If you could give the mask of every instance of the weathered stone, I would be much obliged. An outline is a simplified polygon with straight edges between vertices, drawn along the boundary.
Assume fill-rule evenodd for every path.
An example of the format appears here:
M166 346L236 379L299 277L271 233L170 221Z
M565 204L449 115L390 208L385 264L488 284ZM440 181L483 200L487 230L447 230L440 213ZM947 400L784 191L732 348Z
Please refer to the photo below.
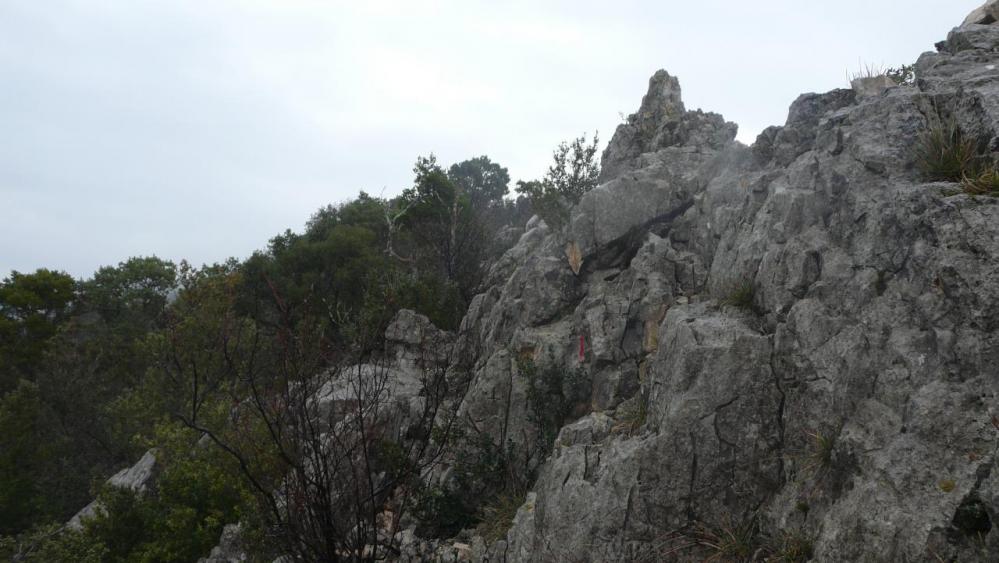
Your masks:
M427 317L409 310L403 309L398 312L386 329L385 335L387 355L397 367L413 370L428 368L448 362L454 339L454 334L436 328Z
M719 150L731 143L737 133L737 125L725 122L720 115L698 111L686 112L681 99L681 89L678 79L669 75L665 70L659 70L650 78L648 92L644 97L639 111L629 116L624 124L619 125L602 157L600 182L605 182L618 176L624 171L636 169L635 162L639 157L670 147L700 147Z
M881 76L861 77L851 80L851 86L854 92L860 97L867 97L881 95L887 89L897 86L896 82L885 74Z

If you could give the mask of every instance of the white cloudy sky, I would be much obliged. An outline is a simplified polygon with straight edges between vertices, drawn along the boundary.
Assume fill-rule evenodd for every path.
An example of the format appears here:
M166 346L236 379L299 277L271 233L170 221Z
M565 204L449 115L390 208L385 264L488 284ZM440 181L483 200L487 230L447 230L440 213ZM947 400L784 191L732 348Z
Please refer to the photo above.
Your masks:
M0 0L0 278L12 269L58 268L81 277L137 254L201 263L246 256L284 228L299 229L314 209L365 191L392 196L409 185L414 158L434 151L445 164L484 153L509 168L514 180L540 176L557 142L596 129L608 140L620 116L636 110L650 75L661 67L680 77L686 106L719 112L740 125L739 139L750 143L765 126L784 122L788 105L799 93L845 87L847 73L863 64L894 65L911 62L945 36L981 0L840 0L834 3L797 0L515 1L163 0Z

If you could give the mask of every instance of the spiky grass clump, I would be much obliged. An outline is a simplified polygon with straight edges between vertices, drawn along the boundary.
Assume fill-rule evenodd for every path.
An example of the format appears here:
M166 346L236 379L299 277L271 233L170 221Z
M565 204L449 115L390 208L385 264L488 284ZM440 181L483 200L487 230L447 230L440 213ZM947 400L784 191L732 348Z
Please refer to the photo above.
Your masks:
M616 423L612 428L612 432L617 433L623 433L630 436L640 429L646 422L648 413L647 404L644 397L640 396L636 397L637 401L627 406L622 405L618 410L619 417Z
M744 281L735 285L730 291L721 301L722 304L750 310L754 308L755 288L752 282Z
M510 528L519 508L523 504L525 495L517 492L506 492L501 494L481 510L481 520L477 528L478 533L489 543L497 541L505 536Z
M960 182L966 177L976 177L976 165L978 160L975 143L971 140L965 139L954 121L950 121L931 128L922 135L917 146L918 160L918 165L925 178L930 181L943 181Z
M994 165L984 169L976 175L972 176L965 176L962 181L962 190L969 195L977 195L999 197L999 167Z
M687 549L698 548L709 553L704 561L745 561L758 554L763 548L756 519L750 518L739 522L729 519L717 526L711 526L704 524L699 524L691 531L684 534L685 538L689 543L677 546L667 551L666 555L674 555L679 552Z
M813 557L813 541L801 530L779 530L773 534L766 533L761 529L758 514L739 520L734 519L730 516L723 518L721 524L713 525L702 522L667 534L664 543L665 548L658 553L660 560L675 560L682 552L699 552L706 562L743 562L754 561L774 563L804 563Z
M861 79L879 78L877 77L887 76L888 70L885 66L872 64L861 64L859 71L848 74L850 82Z
M817 430L805 433L809 439L809 448L805 456L805 469L818 475L831 466L836 442L836 438L835 434L829 433L823 433Z

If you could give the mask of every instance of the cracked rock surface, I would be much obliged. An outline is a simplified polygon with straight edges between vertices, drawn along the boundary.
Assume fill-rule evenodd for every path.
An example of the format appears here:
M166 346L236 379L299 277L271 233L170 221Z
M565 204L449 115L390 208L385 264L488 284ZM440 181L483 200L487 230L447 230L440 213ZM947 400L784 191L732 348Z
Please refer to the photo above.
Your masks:
M861 97L850 89L802 96L792 104L786 125L765 130L751 148L734 141L735 126L716 115L684 109L678 80L662 71L654 75L640 110L620 126L604 154L602 184L582 198L565 230L557 233L538 220L491 270L491 288L474 300L457 337L455 353L474 375L461 415L502 442L531 440L537 433L527 412L526 385L515 360L528 355L539 365L584 372L590 403L562 431L551 456L538 461L539 476L505 539L471 549L474 559L521 561L702 560L713 553L703 545L710 534L747 525L760 552L776 555L794 539L809 543L815 561L986 561L999 552L999 474L995 471L999 444L999 200L960 194L956 184L925 183L918 172L914 148L927 128L952 119L985 150L999 149L999 26L968 23L916 62L917 82ZM643 419L625 432L618 424L627 405L645 404ZM571 270L563 249L576 242L584 259L578 275Z

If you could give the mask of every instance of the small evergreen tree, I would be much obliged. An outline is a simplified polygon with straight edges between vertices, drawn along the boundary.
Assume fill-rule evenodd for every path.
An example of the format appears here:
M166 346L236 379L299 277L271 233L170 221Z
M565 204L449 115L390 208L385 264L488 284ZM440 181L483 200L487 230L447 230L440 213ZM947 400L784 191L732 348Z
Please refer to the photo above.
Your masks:
M595 133L592 143L588 145L585 134L568 143L563 141L553 153L553 161L544 178L538 181L518 182L517 192L529 197L535 212L550 226L557 229L563 227L568 221L571 207L577 204L585 193L596 187L600 169L597 157L598 137Z

